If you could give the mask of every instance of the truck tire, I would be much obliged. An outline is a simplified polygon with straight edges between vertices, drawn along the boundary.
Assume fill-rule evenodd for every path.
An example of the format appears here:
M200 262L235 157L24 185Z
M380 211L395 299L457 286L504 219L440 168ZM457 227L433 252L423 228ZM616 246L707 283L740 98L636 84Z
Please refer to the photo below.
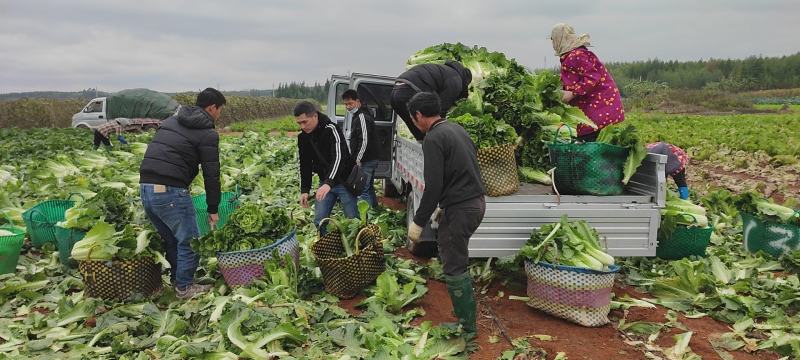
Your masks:
M395 198L399 198L402 194L395 187L390 179L383 179L383 193L384 197Z
M408 239L407 240L407 249L415 256L425 258L430 258L438 255L438 244L435 231L430 227L430 221L424 228L419 240L415 243ZM407 225L410 226L413 221L415 205L414 195L410 195L406 201L407 207Z

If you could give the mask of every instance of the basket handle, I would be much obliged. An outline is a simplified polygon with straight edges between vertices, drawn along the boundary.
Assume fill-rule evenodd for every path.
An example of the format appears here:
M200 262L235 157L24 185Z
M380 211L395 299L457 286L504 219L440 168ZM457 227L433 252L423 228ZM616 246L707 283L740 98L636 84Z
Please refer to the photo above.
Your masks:
M571 139L570 143L574 143L575 139L573 135L573 132L571 127L564 123L563 123L555 130L552 143L555 144L558 140L558 136L562 128L566 127L569 131L570 139Z
M80 193L72 192L72 194L71 192L67 198L68 201L71 200L74 195L76 195L81 198L80 199L82 202L85 201L85 197Z
M355 241L355 247L354 254L357 255L359 254L360 250L360 238L363 232L369 228L369 225L364 227L357 233Z
M48 221L46 216L42 211L37 208L32 208L30 211L29 219L32 223L36 223L37 225L44 224L49 224L49 221ZM41 221L34 219L34 215L38 213L42 218L43 216L44 220L45 221Z

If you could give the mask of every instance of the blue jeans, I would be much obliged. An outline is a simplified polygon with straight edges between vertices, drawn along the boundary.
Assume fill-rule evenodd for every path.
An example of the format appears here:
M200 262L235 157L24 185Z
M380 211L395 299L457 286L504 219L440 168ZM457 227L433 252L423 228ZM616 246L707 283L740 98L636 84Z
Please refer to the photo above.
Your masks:
M140 184L140 191L145 213L165 243L166 257L171 266L170 275L172 284L179 289L184 289L194 283L194 275L198 267L199 257L192 249L190 245L190 240L199 236L199 231L192 199L188 189L166 186L164 192L155 192L154 184Z
M374 208L378 206L377 198L375 193L374 182L374 175L376 168L378 164L378 160L370 160L372 161L362 162L361 164L361 168L365 175L366 181L363 192L359 195L358 199L367 201L370 205Z
M314 208L315 212L314 224L318 227L322 220L329 217L337 201L341 201L344 213L347 218L356 218L359 216L356 204L357 200L355 196L351 193L342 185L336 185L328 192L323 200L315 202ZM325 234L325 229L321 229L321 233Z

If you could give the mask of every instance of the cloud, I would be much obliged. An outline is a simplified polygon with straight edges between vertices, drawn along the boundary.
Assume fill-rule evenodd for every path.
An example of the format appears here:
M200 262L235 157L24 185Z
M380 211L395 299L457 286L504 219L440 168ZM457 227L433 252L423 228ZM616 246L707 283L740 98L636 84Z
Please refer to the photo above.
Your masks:
M597 54L605 61L624 61L654 58L687 60L714 57L745 57L749 55L782 55L799 51L792 35L800 30L795 18L800 6L792 0L759 2L735 0L652 2L621 0L591 2L567 0L557 2L511 1L339 1L335 2L300 0L294 1L163 1L149 0L125 1L77 0L68 2L55 0L27 1L0 0L0 92L39 90L76 90L91 87L112 91L135 87L147 87L165 91L195 90L214 85L229 90L272 87L278 83L292 81L321 82L333 73L363 72L393 75L402 72L405 59L418 49L444 41L483 45L504 52L532 69L556 64L547 35L555 22L567 21L579 31L591 33Z

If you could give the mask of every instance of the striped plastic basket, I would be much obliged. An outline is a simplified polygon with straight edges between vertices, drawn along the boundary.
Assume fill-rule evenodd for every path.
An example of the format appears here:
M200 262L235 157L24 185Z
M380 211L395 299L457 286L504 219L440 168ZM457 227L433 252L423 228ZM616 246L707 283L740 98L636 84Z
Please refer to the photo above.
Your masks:
M38 204L24 212L22 216L32 243L35 246L41 246L47 243L56 243L55 228L55 224L65 219L65 212L76 203L71 200L48 200Z
M282 258L287 254L291 255L296 265L299 265L300 250L299 243L296 236L296 230L293 230L281 239L270 245L257 249L229 252L221 252L217 253L218 265L225 281L228 285L235 286L250 284L254 280L264 276L264 263L269 260L273 259L276 254L278 258Z
M527 287L528 305L534 308L587 327L595 327L604 325L609 323L608 315L610 311L613 286L616 274L619 270L619 266L613 266L607 271L602 271L538 262L539 263L525 262L525 269L528 281Z

